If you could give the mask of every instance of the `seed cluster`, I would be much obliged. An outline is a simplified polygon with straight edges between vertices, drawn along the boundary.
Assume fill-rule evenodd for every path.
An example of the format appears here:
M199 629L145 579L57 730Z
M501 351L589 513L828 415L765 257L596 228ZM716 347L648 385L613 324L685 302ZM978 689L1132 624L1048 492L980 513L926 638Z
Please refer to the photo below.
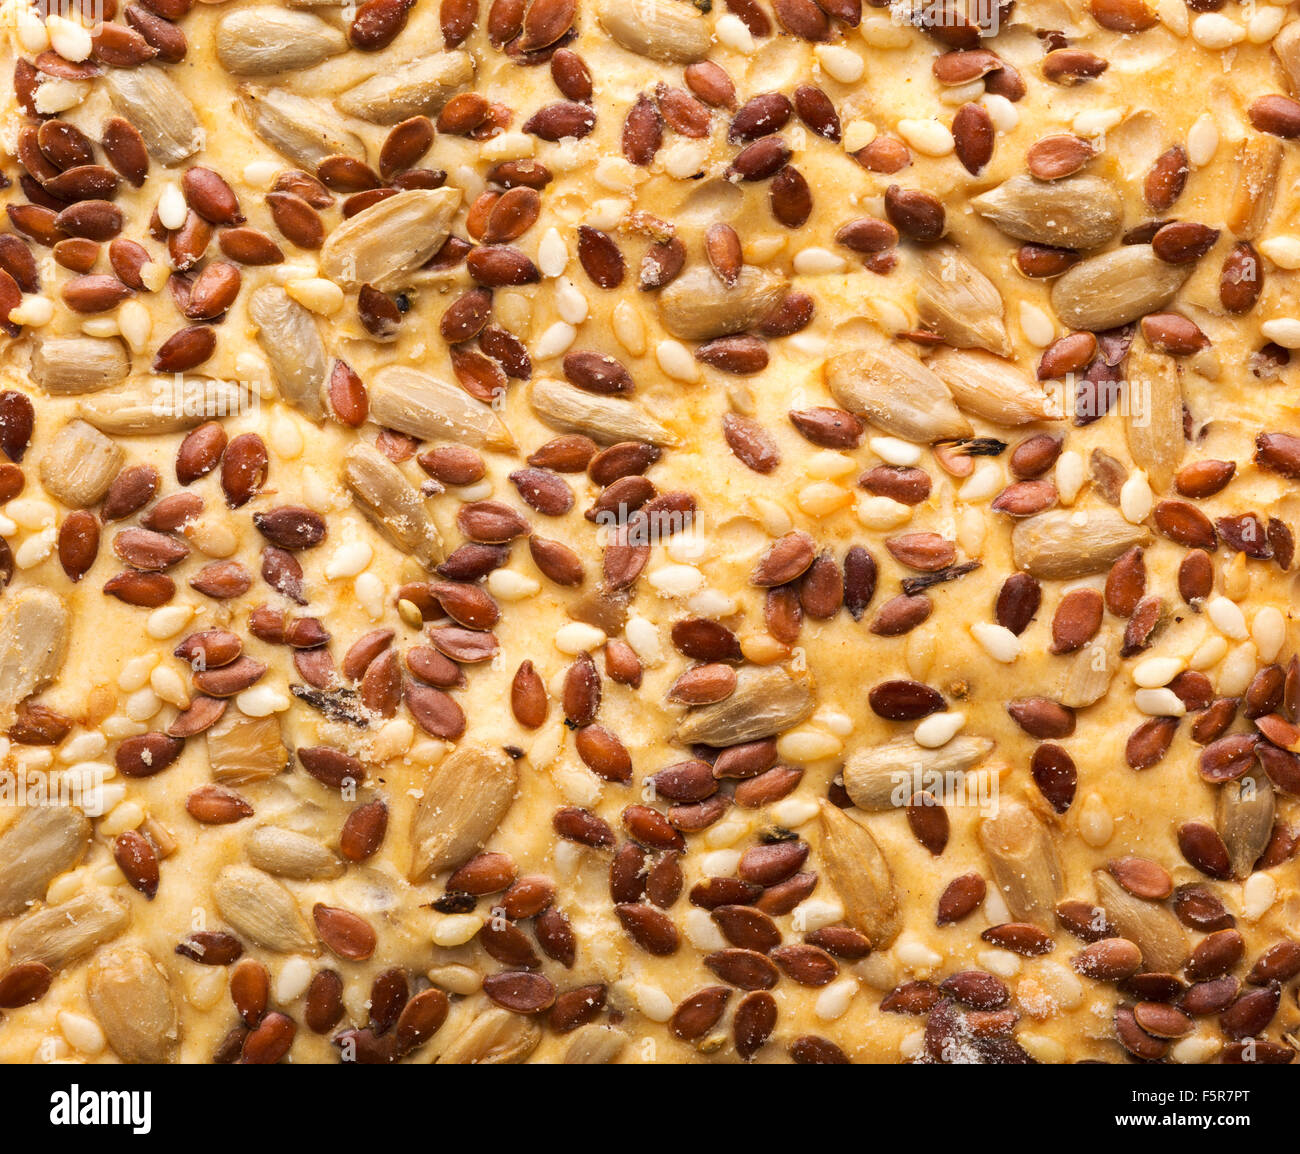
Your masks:
M1295 797L1300 794L1300 669L1290 612L1300 446L1284 394L1299 341L1293 180L1300 94L1300 22L1211 0L1095 0L1070 13L1025 0L986 6L812 0L367 0L353 10L269 3L107 2L101 23L21 8L12 27L14 120L1 241L0 714L7 782L93 790L99 804L14 805L0 826L0 1005L14 1057L57 1034L60 1055L142 1061L539 1061L1292 1062L1299 1039ZM1171 108L1171 92L1227 84L1242 111L1209 97Z

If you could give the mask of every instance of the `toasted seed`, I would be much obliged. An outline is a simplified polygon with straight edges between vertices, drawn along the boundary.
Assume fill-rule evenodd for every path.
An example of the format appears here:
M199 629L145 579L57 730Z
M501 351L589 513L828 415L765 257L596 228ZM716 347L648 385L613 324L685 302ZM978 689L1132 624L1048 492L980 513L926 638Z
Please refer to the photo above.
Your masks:
M959 409L1001 426L1010 427L1047 420L1059 419L1060 415L1048 396L1036 383L1009 363L982 351L954 348L941 351L927 362L927 367L946 385Z
M132 1063L154 1063L168 1061L181 1037L181 1026L167 979L155 960L143 950L133 947L116 947L97 956L88 968L86 984L89 1004L111 1047L120 1059Z
M128 361L122 342L116 340L85 337L45 338L32 354L31 378L50 394L71 395L92 392L118 384L127 377Z
M192 105L180 89L160 67L150 64L129 69L111 69L104 78L113 108L137 130L151 157L166 166L175 166L202 148L203 134ZM131 151L126 137L119 132L119 156L125 156ZM133 160L127 166L135 171ZM124 173L131 178L132 171Z
M821 805L822 850L828 879L844 903L847 920L867 937L873 949L886 949L898 934L900 926L897 899L890 869L877 844L865 827L824 801Z
M958 348L980 348L1005 356L1010 354L1011 347L1003 319L1003 302L992 282L953 245L941 245L925 251L920 258L920 279L916 302L918 314L924 326L940 335L948 345Z
M11 917L23 911L29 903L43 897L47 886L54 877L75 865L84 854L89 844L89 824L80 811L67 807L26 808L0 837L0 916Z
M1137 244L1124 246L1085 260L1064 273L1052 286L1052 304L1060 320L1072 328L1096 331L1117 327L1163 307L1179 289L1189 274L1190 266L1168 264L1157 257L1150 245Z
M689 64L703 60L709 51L710 37L706 21L696 12L687 9L667 8L650 0L631 0L627 3L616 0L601 0L597 9L599 23L620 46L638 55L654 60L672 63Z
M1120 200L1113 185L1101 177L1082 175L1044 183L1027 176L1014 176L988 192L973 198L970 203L976 212L990 220L1003 232L1016 239L1044 245L1085 249L1103 244L1119 233L1122 215ZM1091 326L1071 325L1077 329Z
M232 865L222 869L213 886L213 898L223 918L242 936L277 953L314 952L315 939L292 894L265 872L242 865Z
M1024 804L1002 805L1000 813L981 821L978 832L980 843L988 860L996 882L1013 916L1046 927L1051 926L1057 901L1062 891L1061 869L1048 829Z
M529 393L530 403L537 416L547 424L560 430L588 436L599 444L610 445L626 441L639 441L654 445L667 445L675 443L675 438L668 430L634 402L615 397L596 396L558 380L542 378L532 383Z
M1273 831L1275 804L1275 791L1269 779L1262 774L1224 783L1219 789L1216 816L1217 829L1227 851L1231 876L1244 877L1250 873L1268 845Z
M1093 875L1099 900L1107 916L1121 935L1136 944L1142 953L1143 963L1147 969L1159 972L1173 972L1178 970L1186 959L1188 950L1185 934L1175 917L1164 906L1140 899L1126 892L1106 871L1096 870Z
M827 383L836 401L849 411L866 418L886 432L913 441L927 443L970 436L971 426L957 410L947 385L921 361L874 334L834 347L826 368Z
M276 87L260 88L249 85L240 85L240 101L243 112L254 132L279 153L294 163L313 169L328 156L364 153L362 141L351 129L347 120L337 115L324 103Z
M808 717L815 705L810 680L806 675L793 675L779 667L744 668L739 672L736 691L724 701L695 709L687 714L677 726L676 740L686 744L698 742L720 746L733 745L778 733L797 724Z
M214 43L219 61L226 71L237 76L260 76L307 68L346 50L347 40L336 28L310 13L267 6L256 6L227 13L218 23Z
M441 870L464 863L492 833L513 800L517 777L513 762L503 754L474 745L460 749L426 772L422 796L413 815L410 838L414 848L409 875L414 881L420 881Z
M755 267L747 265L738 271L736 283L730 288L709 269L700 266L689 269L665 288L659 297L660 313L665 326L674 336L687 340L707 340L736 333L753 326L777 305L785 294L787 286L782 279Z
M355 116L375 124L392 125L416 115L435 116L459 88L471 81L474 74L474 60L469 54L457 51L427 53L407 62L377 73L347 89L334 100L337 108L347 116Z
M1131 525L1116 513L1103 510L1089 510L1082 521L1075 513L1047 512L1017 523L1011 536L1016 565L1036 577L1046 579L1067 579L1104 571L1122 554L1130 548L1147 543L1148 535L1143 527Z
M994 747L993 742L985 738L961 734L937 750L919 746L909 735L900 735L880 745L864 747L850 754L842 770L844 785L855 805L864 810L877 811L903 806L910 800L912 786L906 784L900 792L899 782L935 780L931 775L936 774L949 781L948 775L965 773L986 759ZM912 774L919 769L921 775L915 779Z

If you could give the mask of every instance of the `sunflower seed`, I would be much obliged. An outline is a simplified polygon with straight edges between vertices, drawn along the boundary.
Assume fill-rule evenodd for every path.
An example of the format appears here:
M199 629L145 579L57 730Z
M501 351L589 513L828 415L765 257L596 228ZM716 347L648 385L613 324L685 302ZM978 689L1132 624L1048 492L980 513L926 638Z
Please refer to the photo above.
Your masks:
M82 812L67 805L25 808L0 837L0 918L7 918L23 911L29 903L43 898L50 882L54 877L77 864L90 844L91 825Z
M1027 806L1017 802L1003 803L995 815L984 819L979 826L979 839L997 884L1014 918L1048 928L1054 927L1055 906L1063 890L1060 864L1049 831Z
M395 429L421 440L449 439L480 448L507 450L514 448L514 439L493 408L471 397L462 389L420 370L401 366L388 366L378 372L370 383L370 412L373 420L384 427Z
M99 888L76 896L63 903L31 912L15 922L7 941L10 964L39 962L56 970L116 937L126 929L131 919L128 904L111 889Z
M10 726L19 703L51 682L62 667L67 652L70 630L68 609L58 595L43 587L33 586L22 589L7 597L0 620L0 691L0 730Z
M1177 972L1187 959L1189 950L1186 935L1177 918L1164 905L1140 899L1129 893L1105 870L1095 870L1093 876L1099 903L1119 935L1139 946L1145 968L1153 972L1168 973Z
M39 468L42 484L49 493L71 508L85 508L95 504L105 495L126 459L123 448L84 421L74 419L60 429L40 459Z
M1073 511L1050 511L1018 522L1012 532L1013 557L1017 567L1040 579L1068 579L1103 572L1124 552L1136 545L1146 545L1150 535L1143 526L1130 524L1116 512L1105 508Z
M1028 175L1017 175L969 202L975 211L991 221L1005 234L1019 240L1065 248L1088 249L1106 243L1119 233L1122 222L1122 202L1114 186L1098 176L1082 175L1051 182L1041 182Z
M828 879L844 904L846 921L866 936L874 950L887 949L900 932L901 920L891 870L876 841L864 826L833 805L823 801L821 805L821 849Z
M191 102L163 70L152 64L130 69L111 68L104 77L113 108L138 130L151 156L164 166L175 166L203 147L204 136Z
M381 291L397 290L409 284L411 275L437 252L449 235L449 226L462 198L459 190L451 188L404 190L351 217L331 232L320 252L321 273L350 291L366 283Z
M213 897L220 914L238 934L277 953L315 952L315 938L294 897L285 887L265 872L244 865L231 865L222 869L213 886Z
M227 72L238 76L269 75L309 67L347 50L347 41L343 33L321 19L308 13L288 11L273 6L256 6L228 13L219 21L214 42L219 61Z
M598 9L598 18L601 25L617 43L630 52L654 60L678 64L689 64L703 60L709 52L711 38L707 22L691 5L683 3L664 4L661 0L601 0Z
M278 88L261 88L245 84L240 89L241 106L254 132L271 147L292 162L313 170L327 157L338 155L361 157L366 155L365 145L346 120L322 103Z
M116 340L85 337L45 338L32 353L31 378L48 393L55 395L74 395L94 392L121 383L129 372L129 359L122 343Z
M674 739L683 744L700 743L718 746L728 746L772 736L795 726L812 714L816 704L811 676L806 673L793 674L778 666L741 668L735 691L726 700L690 711L678 724Z
M181 1037L181 1026L166 975L151 955L136 947L120 947L100 953L91 963L87 971L86 986L89 1004L112 1049L124 1062L153 1064L168 1061Z
M178 390L170 379L150 378L119 388L107 389L84 398L77 405L78 415L101 432L111 436L154 435L177 432L193 428L208 419L245 412L248 408L248 394L245 386L239 382L186 376Z
M875 333L834 345L826 367L826 380L832 394L843 408L872 422L884 431L913 442L926 443L970 437L973 428L957 409L947 386L925 363Z
M1043 388L1012 363L982 351L962 349L944 349L928 360L927 366L949 389L958 407L965 412L1004 427L1061 419L1062 415Z
M1062 323L1075 330L1100 331L1118 327L1161 308L1170 301L1190 275L1193 265L1171 265L1160 260L1148 244L1122 246L1074 265L1053 283L1051 294L1052 305Z
M752 266L744 266L740 271L735 284L729 287L709 268L701 264L689 269L675 279L659 295L659 311L664 325L672 335L682 339L702 341L737 333L754 326L779 304L788 289L782 278Z
M970 261L953 246L944 244L923 251L919 261L921 275L915 302L922 325L944 338L948 345L960 348L979 348L1007 357L1012 351L1004 320L1004 305L1000 294L991 281Z
M276 826L264 826L253 831L246 844L246 850L250 863L274 876L303 880L323 880L338 877L344 872L344 863L325 846L305 834Z
M501 751L475 745L462 746L425 772L419 787L423 790L411 819L410 836L412 859L408 875L412 882L426 881L431 875L464 864L491 836L514 800L519 778L514 762Z
M1274 788L1267 776L1259 774L1224 783L1219 789L1216 813L1216 826L1229 854L1232 876L1242 878L1249 875L1268 844L1272 833L1275 808Z
M409 62L382 71L343 92L334 102L341 112L379 125L394 125L418 114L433 118L460 88L472 81L474 76L474 60L466 52L432 52Z
M345 457L343 478L363 512L380 531L402 550L412 555L430 570L444 559L442 540L437 528L429 516L422 496L405 478L397 466L381 453L368 445L360 443L351 448Z
M540 420L558 431L587 435L599 444L609 445L627 441L637 441L659 446L676 444L678 439L635 402L617 397L597 396L555 379L542 377L531 384L529 399L534 412Z
M934 780L948 781L948 774L960 774L982 762L994 748L994 742L982 737L959 735L940 748L934 749L921 746L910 735L902 735L882 744L856 750L846 759L842 772L844 786L856 807L872 811L888 810L908 803L913 793L928 786Z
M1153 489L1159 492L1168 490L1185 451L1181 370L1174 358L1154 351L1144 342L1140 342L1130 350L1126 364L1125 387L1128 391L1127 418L1124 425L1127 442L1134 464L1145 471ZM1134 390L1141 388L1141 404L1134 395Z
M254 293L248 305L249 316L257 327L257 336L270 365L282 398L312 420L319 421L325 417L324 388L329 367L324 344L315 320L310 312L288 296L284 289L266 284Z

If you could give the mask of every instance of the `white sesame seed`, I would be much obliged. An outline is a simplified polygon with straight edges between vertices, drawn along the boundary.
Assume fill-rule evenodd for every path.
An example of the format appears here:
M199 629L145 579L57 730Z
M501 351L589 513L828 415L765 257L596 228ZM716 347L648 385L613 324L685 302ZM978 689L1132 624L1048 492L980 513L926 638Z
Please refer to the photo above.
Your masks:
M1271 908L1276 898L1277 888L1275 880L1268 873L1258 872L1250 875L1242 885L1242 914L1250 921L1257 921Z
M589 312L589 305L587 299L571 278L561 276L556 279L555 292L555 303L562 320L573 326L579 325L586 320Z
M545 277L558 277L564 270L570 258L562 236L557 228L551 226L543 235L538 247L537 260L539 269Z
M814 1004L814 1011L819 1019L825 1021L833 1021L843 1016L847 1011L859 988L859 983L854 977L846 976L835 981L825 987L818 995Z
M537 594L541 588L540 582L529 576L507 568L499 568L489 574L486 582L489 592L498 599L510 602L521 601Z
M699 379L699 369L689 349L678 340L666 339L658 343L655 350L656 359L663 372L673 379L692 384Z
M900 137L915 151L927 157L942 157L951 154L954 148L954 139L951 130L938 120L905 118L899 121L897 126Z
M306 959L300 956L289 957L284 963L275 978L273 990L275 1002L284 1005L294 1002L306 992L313 975L312 967Z
M921 447L893 436L872 436L868 442L869 448L887 464L906 467L919 465L923 455Z
M1234 602L1223 596L1213 596L1206 603L1205 608L1207 615L1216 628L1227 637L1236 640L1245 639L1248 635L1245 619L1241 610Z
M1019 123L1020 115L1014 104L1002 95L986 93L979 101L988 113L997 132L1005 135L1015 130Z
M704 584L705 578L700 570L690 565L675 564L661 566L648 573L646 581L662 596L672 598L682 598L687 597L699 590Z
M1137 691L1134 696L1135 704L1139 711L1149 716L1160 717L1180 717L1186 714L1186 707L1179 697L1173 691L1166 688L1144 688Z
M1143 688L1157 688L1165 686L1183 671L1184 663L1182 659L1174 657L1154 656L1143 659L1132 668L1132 676L1136 685Z
M1082 455L1074 450L1064 450L1058 458L1054 471L1059 500L1066 505L1071 505L1081 491L1085 478L1085 468Z
M271 685L258 684L236 695L235 702L241 712L252 717L267 717L274 713L286 711L290 706L291 702L288 696Z
M1251 624L1251 635L1257 647L1260 659L1265 662L1272 662L1277 658L1286 639L1286 624L1284 616L1276 606L1265 606L1256 613Z
M157 204L157 209L159 220L163 227L170 230L177 230L184 225L189 210L183 194L178 184L174 181L167 181L162 187Z
M1045 348L1052 343L1056 335L1055 325L1045 310L1027 301L1021 301L1019 307L1020 327L1026 339L1037 348Z
M1165 25L1174 35L1181 37L1187 37L1190 26L1190 19L1187 7L1183 0L1159 0L1156 6L1157 15L1161 23Z
M179 604L160 607L152 612L146 620L146 633L152 638L160 640L175 636L187 625L194 613L194 606Z
M856 506L856 517L867 528L884 530L901 526L911 519L913 511L910 506L883 496L868 496L859 499Z
M1136 469L1126 480L1120 489L1120 510L1125 519L1134 524L1140 524L1149 516L1154 503L1154 496L1144 471Z
M860 55L848 48L838 45L817 45L814 49L814 53L825 71L833 80L843 84L852 84L861 79L865 71L865 63Z
M842 273L848 267L845 258L830 250L816 246L810 246L799 251L795 256L793 262L794 271L800 275L824 275Z
M1011 664L1021 655L1021 640L1008 629L1000 625L984 622L977 622L970 626L970 633L991 658L1005 664Z
M598 628L583 622L570 622L557 629L554 638L554 644L560 652L570 655L575 655L597 649L606 642L606 634Z
M337 548L325 566L325 575L328 580L336 580L342 578L355 578L365 571L373 558L373 549L370 544L363 540L351 540Z
M715 26L715 32L720 43L734 51L747 55L755 51L756 43L748 28L738 16L727 12L719 17Z
M563 321L558 321L547 327L540 336L533 350L533 354L536 358L544 360L560 356L571 347L578 333L574 326Z
M89 31L78 22L51 13L46 20L46 28L51 47L58 55L71 62L77 63L88 59L93 49L93 42Z
M1187 146L1189 161L1193 167L1204 167L1211 162L1218 148L1220 135L1216 121L1211 113L1205 112L1200 115L1189 130ZM1174 0L1182 7L1181 0Z
M843 740L835 735L811 726L801 726L782 735L778 740L778 754L783 760L798 763L813 761L835 756L843 750Z
M1202 47L1212 50L1223 50L1241 42L1246 36L1245 30L1229 18L1219 13L1210 12L1198 15L1192 23L1191 30L1192 38Z
M1300 238L1289 234L1271 237L1258 243L1258 247L1261 253L1274 264L1286 270L1294 270L1300 267Z
M967 715L958 711L947 711L931 715L920 722L913 731L913 737L917 744L926 748L939 748L947 744L965 725Z
M1292 349L1300 348L1300 319L1288 317L1280 317L1264 321L1260 326L1261 335L1285 348Z

